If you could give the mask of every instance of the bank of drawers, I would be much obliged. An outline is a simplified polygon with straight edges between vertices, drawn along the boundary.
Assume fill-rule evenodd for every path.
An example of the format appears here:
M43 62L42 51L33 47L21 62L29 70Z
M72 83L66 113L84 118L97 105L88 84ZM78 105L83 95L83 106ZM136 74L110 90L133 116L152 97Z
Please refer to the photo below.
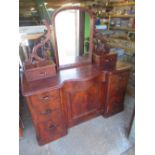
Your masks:
M63 112L61 106L60 98L60 94L59 90L54 90L52 91L46 92L39 94L34 95L30 97L31 103L32 104L28 107L32 109L29 111L33 112L31 113L35 127L36 130L38 143L41 145L47 143L60 137L66 134L66 127L65 123L63 119Z

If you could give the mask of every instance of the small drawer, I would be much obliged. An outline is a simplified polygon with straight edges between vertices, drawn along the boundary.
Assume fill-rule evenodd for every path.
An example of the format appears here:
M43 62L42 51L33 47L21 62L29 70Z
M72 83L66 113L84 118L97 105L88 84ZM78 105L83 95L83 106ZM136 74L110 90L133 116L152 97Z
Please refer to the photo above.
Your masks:
M108 64L108 63L115 62L116 58L115 60L115 57L106 57L104 60L104 62Z
M106 70L114 70L116 68L117 54L110 54L104 57L103 58L103 68Z
M56 72L55 65L48 65L46 66L35 68L25 70L25 74L27 81L32 81L46 78L51 77L56 75Z

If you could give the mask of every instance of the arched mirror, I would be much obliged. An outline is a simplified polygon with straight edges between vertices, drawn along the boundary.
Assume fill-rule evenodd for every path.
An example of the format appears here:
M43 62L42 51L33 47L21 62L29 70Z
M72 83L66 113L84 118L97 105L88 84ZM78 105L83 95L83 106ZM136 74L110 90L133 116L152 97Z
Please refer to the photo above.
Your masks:
M78 66L91 63L92 62L93 38L93 34L94 20L93 15L91 11L83 7L78 7L73 6L75 7L66 7L58 9L53 15L52 17L54 36L56 61L58 69Z

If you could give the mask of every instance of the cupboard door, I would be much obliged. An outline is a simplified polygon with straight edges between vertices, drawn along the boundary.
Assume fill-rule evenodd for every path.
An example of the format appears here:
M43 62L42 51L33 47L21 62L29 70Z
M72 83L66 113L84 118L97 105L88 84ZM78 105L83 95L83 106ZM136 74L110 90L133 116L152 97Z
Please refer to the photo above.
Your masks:
M99 83L97 79L93 79L93 80L84 81L84 82L77 81L73 81L65 84L64 90L63 93L65 97L65 101L67 106L68 120L69 126L72 126L79 123L84 121L95 115L99 114L101 105L102 104L102 100L100 96L100 92L101 86L100 81Z
M117 113L123 110L124 107L123 102L124 104L124 99L129 77L130 71L128 70L129 71L125 71L113 73L108 75L107 91L106 104L104 115L105 116L107 117Z

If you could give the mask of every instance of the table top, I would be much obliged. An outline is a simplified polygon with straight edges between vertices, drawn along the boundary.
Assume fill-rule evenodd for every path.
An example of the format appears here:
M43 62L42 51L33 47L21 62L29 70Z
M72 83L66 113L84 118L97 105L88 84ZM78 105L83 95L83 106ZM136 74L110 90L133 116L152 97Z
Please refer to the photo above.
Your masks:
M36 93L40 93L46 91L48 91L62 87L65 82L70 81L83 81L87 80L92 79L102 74L113 73L130 69L131 67L130 65L125 63L119 62L117 62L116 69L117 70L111 71L104 71L100 68L95 65L92 64L80 67L73 68L69 69L66 69L58 71L56 75L52 77L44 79L28 82L27 81L25 78L25 77L22 73L21 80L22 92L24 96L28 96L32 95Z

